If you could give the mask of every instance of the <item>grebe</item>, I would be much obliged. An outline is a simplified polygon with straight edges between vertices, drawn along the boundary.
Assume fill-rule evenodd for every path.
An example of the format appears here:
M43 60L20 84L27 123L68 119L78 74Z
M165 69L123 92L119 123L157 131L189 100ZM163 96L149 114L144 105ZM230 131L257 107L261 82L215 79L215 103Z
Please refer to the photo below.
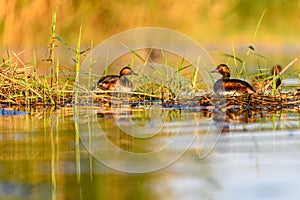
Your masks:
M266 77L265 77L261 75L254 78L256 79L252 82L254 83L253 85L254 89L258 92L265 92L271 90L272 88L277 89L281 84L282 82L280 77L277 77L275 81L275 85L272 84L274 83L273 80L277 75L279 75L282 70L281 66L277 64L273 66L271 70L271 75L266 75ZM274 88L273 86L274 86L276 87Z
M230 71L227 65L225 64L219 64L215 70L211 71L211 73L218 73L222 75L222 78L216 81L214 85L214 92L218 95L237 95L250 94L255 93L255 92L252 86L248 83L244 81L237 79L230 79Z
M273 66L272 70L271 71L272 74L270 75L274 76L269 80L272 81L275 77L275 76L279 75L282 70L281 66L277 64L278 65ZM282 82L281 81L280 77L278 77L276 81L276 89L280 86Z
M129 92L132 91L133 85L132 87L132 82L125 76L130 75L137 75L130 67L126 66L120 70L120 74L118 75L108 75L100 78L98 82L97 83L97 87L103 90L107 90L112 91L116 90L125 91Z

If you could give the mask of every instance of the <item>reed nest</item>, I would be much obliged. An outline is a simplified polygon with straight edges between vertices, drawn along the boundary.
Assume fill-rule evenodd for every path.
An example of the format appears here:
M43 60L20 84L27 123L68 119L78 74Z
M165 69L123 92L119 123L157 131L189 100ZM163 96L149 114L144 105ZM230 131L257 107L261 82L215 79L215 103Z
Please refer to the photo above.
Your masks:
M29 67L23 66L19 67L13 66L5 66L3 63L0 69L0 103L2 107L11 106L58 106L56 105L62 106L66 104L71 102L73 94L73 87L70 83L74 82L67 79L59 82L51 77L43 76L39 76L35 71L33 67Z
M107 105L111 105L111 102L120 102L125 101L132 106L154 102L159 102L164 107L183 109L193 109L200 110L220 108L258 110L269 110L292 109L299 110L300 106L300 88L294 88L291 92L285 93L276 93L272 95L255 94L251 95L233 96L220 97L215 95L210 92L200 96L181 99L175 98L167 92L162 89L155 94L150 94L138 92L124 93L120 96L114 94L116 93L107 91L93 92L87 91L79 94L77 104L90 104L92 100L94 105L98 106ZM50 77L38 76L34 67L19 66L12 64L7 66L3 62L0 69L0 107L19 106L33 107L44 106L62 106L74 104L74 79L66 78ZM66 71L65 76L73 77L74 73Z
M245 108L253 110L258 109L272 109L295 108L300 108L300 90L296 90L291 92L273 95L254 94L250 95L232 96L221 97L215 96L214 95L210 96L210 105L217 106L215 107L240 108ZM203 102L200 100L200 102L199 100L200 106Z
M184 110L190 112L196 112L207 118L212 118L214 121L236 123L249 123L259 121L263 118L270 118L275 115L281 115L288 112L300 113L300 89L288 93L272 95L267 95L257 94L237 96L219 96L209 93L192 98L176 99L178 100L156 98L152 96L148 99L143 96L144 99L138 99L135 97L130 97L130 99L124 100L124 96L120 98L113 97L113 99L107 97L99 99L99 95L94 98L94 105L100 106L107 105L104 109L100 109L98 114L116 114L112 108L117 107L122 107L127 106L128 111L130 112L132 108L146 107L150 105L157 104L167 110L171 109L180 110ZM80 101L79 104L86 104L88 101Z
M147 96L147 94L142 95L142 97L140 93L133 92L132 94L124 94L120 96L115 95L111 96L107 95L107 92L104 92L105 96L99 95L95 95L93 99L95 105L101 106L107 102L110 106L126 104L133 106L145 105L149 104L158 103L163 106L161 107L193 110L218 109L229 108L254 110L293 109L300 110L300 89L296 89L292 91L287 93L279 93L275 95L251 94L252 95L247 94L238 96L218 96L214 94L208 92L206 94L192 98L187 98L174 100L169 98L161 99L166 95L151 95ZM87 101L83 97L81 103L86 103Z
M257 94L237 96L231 96L221 97L213 95L205 96L205 98L201 97L197 100L198 104L202 105L202 109L206 110L205 114L209 117L212 117L214 121L226 122L245 123L260 121L261 118L265 118L272 117L272 115L277 114L280 116L283 113L287 112L300 113L300 89L295 90L295 91L283 94L279 94L271 96L261 95L263 94Z
M268 95L258 94L235 96L225 96L227 97L217 96L208 92L207 94L191 98L180 99L174 100L168 96L161 94L162 95L145 94L137 92L127 93L120 96L114 95L110 92L104 91L96 94L94 93L88 93L78 97L79 101L78 104L85 104L90 105L92 100L94 105L102 106L104 104L110 105L112 101L121 103L125 100L129 105L135 105L144 104L148 102L157 102L161 103L163 107L175 107L181 109L199 109L224 108L234 108L256 110L261 109L265 110L284 109L300 109L300 89L294 89L293 91L286 93L278 93L274 95ZM73 88L68 87L68 91L61 88L45 86L45 81L36 76L29 75L25 78L11 70L10 70L0 72L0 101L1 107L16 106L63 106L74 103Z

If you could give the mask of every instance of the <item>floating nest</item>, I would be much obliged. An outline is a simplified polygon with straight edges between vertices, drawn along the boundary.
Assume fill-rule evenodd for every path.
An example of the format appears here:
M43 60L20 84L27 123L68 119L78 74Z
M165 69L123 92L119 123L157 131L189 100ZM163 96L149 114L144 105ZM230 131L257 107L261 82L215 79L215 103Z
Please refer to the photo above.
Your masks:
M77 105L88 105L101 106L105 105L110 106L114 103L123 104L129 104L133 107L137 107L139 105L158 103L163 107L194 110L219 109L225 108L230 109L267 110L291 109L298 110L300 107L300 89L295 90L287 93L273 95L251 94L253 95L230 96L219 96L209 93L191 98L180 99L174 100L168 96L164 95L155 95L143 94L136 92L122 94L121 96L113 95L109 92L104 92L96 94L89 92L78 97ZM13 81L8 78L2 82L0 90L0 103L1 107L16 106L63 106L74 103L74 98L73 91L71 90L63 92L60 90L55 92L55 88L51 89L45 89L45 86L37 84L32 84L31 80L27 80L29 85L25 84L24 80Z
M8 66L2 64L0 70L0 107L21 106L31 107L48 106L54 106L58 107L75 104L79 105L82 104L86 105L101 106L105 105L110 106L114 103L121 104L123 103L128 104L132 107L138 107L141 105L157 103L166 108L179 109L185 109L205 112L206 111L225 109L234 113L238 116L240 112L247 112L248 116L250 112L260 112L258 113L272 112L287 109L294 111L299 111L300 105L300 89L295 88L292 92L272 95L265 95L259 94L236 96L228 96L224 97L218 96L209 92L203 95L189 98L179 99L175 98L166 90L161 90L153 94L146 94L137 92L129 93L124 93L120 96L116 95L112 92L103 91L96 93L88 91L84 92L78 96L78 102L74 102L74 80L53 78L38 76L33 67L17 66L17 64ZM67 77L74 77L74 75L65 73Z
M40 106L62 106L66 104L71 102L73 93L72 85L73 81L68 79L61 79L45 76L39 76L35 71L33 67L19 66L15 65L17 64L8 65L2 62L0 70L0 107L21 106L31 107Z
M236 122L253 122L263 117L267 117L273 114L281 113L286 111L300 113L300 89L292 92L270 96L263 95L257 94L237 96L230 96L222 97L213 95L209 95L204 97L198 97L197 101L201 108L207 111L209 116L214 115L212 116L215 121Z

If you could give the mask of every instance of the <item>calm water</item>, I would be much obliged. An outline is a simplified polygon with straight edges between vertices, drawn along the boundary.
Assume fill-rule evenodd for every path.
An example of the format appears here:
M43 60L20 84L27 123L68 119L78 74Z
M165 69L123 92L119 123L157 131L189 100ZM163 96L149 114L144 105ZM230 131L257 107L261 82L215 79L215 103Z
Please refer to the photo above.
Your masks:
M181 110L163 109L157 106L151 107L146 106L130 110L126 108L119 109L85 108L76 111L77 115L73 115L73 110L69 108L39 112L27 115L1 117L0 136L0 199L298 199L300 194L299 188L300 166L300 112L295 110L275 112L271 114L265 114L259 118L254 118L250 123L237 123L232 120L221 125L212 119L214 114L196 110Z

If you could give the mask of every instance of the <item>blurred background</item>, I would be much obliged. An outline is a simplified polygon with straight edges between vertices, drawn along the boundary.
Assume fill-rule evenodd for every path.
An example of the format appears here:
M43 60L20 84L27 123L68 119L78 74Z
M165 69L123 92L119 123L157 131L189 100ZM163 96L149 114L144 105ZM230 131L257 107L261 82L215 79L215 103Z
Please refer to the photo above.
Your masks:
M179 31L191 37L200 43L206 50L228 53L232 53L233 49L239 54L244 55L251 43L257 52L271 59L276 63L286 64L300 53L300 42L299 38L300 32L300 1L294 0L287 1L283 0L270 0L266 1L256 0L186 0L182 1L166 0L93 0L85 1L75 0L63 1L41 0L0 0L0 41L1 57L5 57L6 49L13 50L17 52L25 51L24 55L36 51L37 55L45 56L48 47L51 41L51 20L53 11L57 5L57 26L56 34L72 47L76 48L80 27L82 23L82 48L88 47L92 44L96 45L111 36L122 31L135 28L153 26L168 28ZM264 9L266 11L257 35L252 42L252 37ZM216 58L217 62L224 58Z

